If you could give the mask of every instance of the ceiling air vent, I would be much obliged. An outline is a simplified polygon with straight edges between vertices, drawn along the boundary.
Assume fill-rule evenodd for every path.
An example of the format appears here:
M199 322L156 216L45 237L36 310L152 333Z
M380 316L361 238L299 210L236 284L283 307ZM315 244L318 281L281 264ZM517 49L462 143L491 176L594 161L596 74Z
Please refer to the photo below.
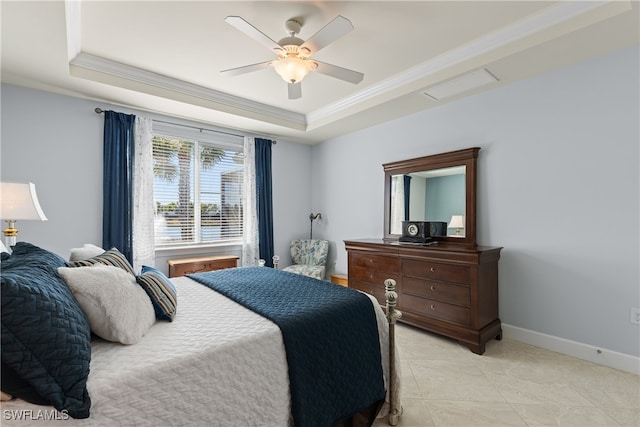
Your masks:
M442 83L427 88L424 92L425 95L437 101L445 99L490 84L496 83L498 81L490 72L485 69L480 69L463 75Z

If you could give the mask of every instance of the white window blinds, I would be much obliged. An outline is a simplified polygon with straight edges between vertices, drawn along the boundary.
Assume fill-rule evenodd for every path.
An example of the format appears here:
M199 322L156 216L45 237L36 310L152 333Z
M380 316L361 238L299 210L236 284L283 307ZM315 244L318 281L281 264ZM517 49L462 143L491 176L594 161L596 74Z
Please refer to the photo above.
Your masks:
M155 218L155 237L156 247L179 245L198 245L242 240L243 214L243 137L214 131L203 130L190 127L154 122L153 131L154 190Z

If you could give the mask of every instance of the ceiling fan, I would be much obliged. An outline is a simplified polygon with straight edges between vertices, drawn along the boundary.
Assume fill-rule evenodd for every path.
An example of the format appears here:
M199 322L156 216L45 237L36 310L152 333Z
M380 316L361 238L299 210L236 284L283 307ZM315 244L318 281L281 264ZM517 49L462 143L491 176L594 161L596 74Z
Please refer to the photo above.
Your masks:
M221 73L232 76L239 75L271 67L288 83L288 99L297 99L301 97L301 82L310 71L314 71L355 84L361 82L365 74L334 65L309 59L309 57L344 35L353 30L353 25L348 19L339 15L316 33L305 41L295 36L300 32L302 25L301 19L290 19L284 24L290 35L276 42L239 16L227 16L225 21L250 37L267 47L276 55L278 59L222 71Z

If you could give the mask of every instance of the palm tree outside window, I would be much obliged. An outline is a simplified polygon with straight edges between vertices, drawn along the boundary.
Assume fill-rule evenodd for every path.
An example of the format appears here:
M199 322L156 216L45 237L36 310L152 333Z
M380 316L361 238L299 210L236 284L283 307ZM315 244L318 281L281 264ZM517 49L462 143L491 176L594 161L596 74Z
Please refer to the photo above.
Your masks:
M227 141L204 140L155 133L152 140L154 180L153 185L155 212L155 247L184 246L241 241L243 234L243 170L244 166L242 141L238 144L231 144Z

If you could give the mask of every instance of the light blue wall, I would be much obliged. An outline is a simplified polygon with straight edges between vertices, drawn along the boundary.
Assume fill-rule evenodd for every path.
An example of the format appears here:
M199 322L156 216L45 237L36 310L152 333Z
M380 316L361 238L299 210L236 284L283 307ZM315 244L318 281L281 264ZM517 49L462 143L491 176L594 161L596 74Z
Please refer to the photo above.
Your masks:
M18 221L17 227L20 231L17 240L32 242L67 257L71 248L87 243L101 244L102 238L102 131L103 118L92 110L98 105L89 101L6 85L1 86L1 167L0 172L2 181L33 182L36 187L39 200L48 221L44 222Z
M465 206L466 202L465 197L465 175L459 174L446 176L430 178L426 180L426 214L425 218L429 221L443 221L448 223L453 215L465 215Z
M481 147L478 162L478 243L503 247L500 268L500 317L506 324L635 356L639 355L640 326L629 323L630 308L640 306L639 275L639 55L636 47L627 49L410 116L324 142L313 149L313 203L328 213L328 221L319 231L336 246L332 259L338 272L347 272L343 239L381 237L383 233L383 163L476 146Z

